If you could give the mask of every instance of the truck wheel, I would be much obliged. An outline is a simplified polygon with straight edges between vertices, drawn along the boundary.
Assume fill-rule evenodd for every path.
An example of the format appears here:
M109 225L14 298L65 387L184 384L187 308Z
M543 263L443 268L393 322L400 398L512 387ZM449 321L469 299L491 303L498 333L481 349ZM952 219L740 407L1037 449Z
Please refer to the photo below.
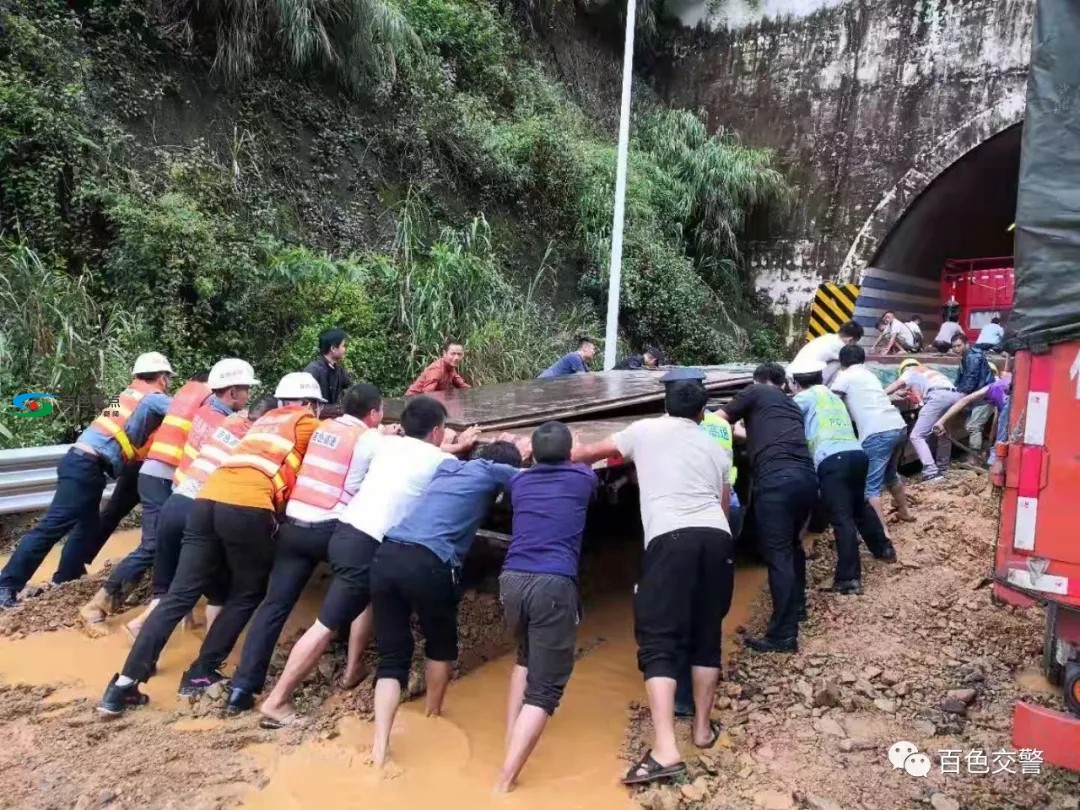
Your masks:
M1064 669L1064 694L1066 707L1074 715L1080 716L1080 662L1072 661Z
M1057 618L1058 606L1052 602L1047 605L1043 657L1043 674L1052 685L1062 685L1064 677L1064 667L1057 661L1056 654L1057 630Z

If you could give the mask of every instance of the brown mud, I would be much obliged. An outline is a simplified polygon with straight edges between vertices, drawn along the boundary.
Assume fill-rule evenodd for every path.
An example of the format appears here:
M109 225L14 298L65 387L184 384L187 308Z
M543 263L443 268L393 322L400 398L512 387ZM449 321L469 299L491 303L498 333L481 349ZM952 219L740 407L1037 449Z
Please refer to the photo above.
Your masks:
M626 707L644 694L637 670L629 606L638 545L627 540L583 560L585 615L578 637L578 662L563 702L514 793L497 799L490 790L503 753L506 686L513 663L497 599L490 593L469 592L463 600L459 616L461 658L442 718L425 718L419 701L404 704L393 735L390 766L378 773L364 763L371 740L372 681L346 693L333 686L343 667L344 649L332 647L298 695L298 706L316 720L309 728L284 732L260 731L253 716L223 719L224 689L190 702L175 698L176 680L196 653L202 631L176 630L159 663L159 674L143 687L152 704L111 723L99 720L92 709L110 675L118 669L130 646L121 625L139 613L139 607L109 619L107 634L93 639L80 629L75 611L98 588L108 569L104 566L81 582L50 589L0 618L0 705L0 732L8 742L0 756L0 806L58 808L348 807L371 802L383 807L547 807L633 808L632 798L617 782L624 768L618 755L626 730ZM290 644L315 617L325 586L324 572L308 589L291 618L273 662L271 680L280 669ZM746 569L735 598L731 627L746 621L764 579L761 570ZM119 558L138 542L135 533L120 533L110 541L101 558ZM422 695L421 651L417 649L409 695ZM35 580L47 580L56 561L50 557Z

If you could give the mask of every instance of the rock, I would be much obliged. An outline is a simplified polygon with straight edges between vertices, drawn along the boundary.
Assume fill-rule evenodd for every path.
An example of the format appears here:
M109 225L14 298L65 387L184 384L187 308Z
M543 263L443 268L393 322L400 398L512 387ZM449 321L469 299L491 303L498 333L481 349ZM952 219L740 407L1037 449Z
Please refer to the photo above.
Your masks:
M777 686L769 686L764 689L763 692L764 695L775 695L780 693L780 688Z
M910 691L910 685L906 682L899 682L892 686L893 692L899 697L905 697Z
M877 697L877 693L873 686L865 679L861 679L856 682L854 689L857 693L872 699Z
M204 693L205 697L211 701L219 701L224 695L224 687L221 682L217 682L206 688Z
M793 691L804 699L805 702L812 702L814 697L814 689L809 682L804 679L800 679L793 687Z
M748 700L761 692L758 687L753 684L747 683L742 685L739 695L743 700Z
M318 674L321 679L328 682L333 680L334 672L335 669L333 661L324 659L320 661L317 667Z
M944 712L956 715L965 715L967 710L967 704L958 698L946 698L940 705L940 709Z
M671 789L667 789L660 787L651 787L637 799L645 810L677 810L679 806L679 793Z
M834 707L839 705L841 696L839 686L834 680L822 678L815 681L813 685L813 691L812 702L814 707Z
M812 794L806 796L806 803L810 810L843 810L842 806L838 803L830 799Z
M933 793L930 799L931 806L935 810L960 810L960 803L942 793Z
M882 672L880 678L881 682L888 686L892 687L901 682L902 678L896 671L887 670Z
M959 700L966 705L970 705L976 698L976 690L972 688L965 688L961 689L952 689L947 692L947 698Z
M99 806L105 806L111 803L116 799L118 795L116 791L109 789L99 791L98 798Z
M1080 806L1080 797L1074 796L1065 796L1058 800L1056 807L1062 810L1077 810Z
M775 759L775 752L769 745L762 745L753 753L759 760L769 761Z
M89 794L82 794L75 803L73 810L88 810L92 806L93 802Z
M815 723L815 728L822 734L843 739L848 735L843 727L838 721L831 717L826 716L818 719Z
M764 790L753 793L753 798L754 806L763 810L793 810L795 804L792 795L787 792Z
M717 773L717 767L713 758L706 754L701 754L698 759L700 764L705 771L711 774Z
M936 727L933 723L926 720L917 720L914 724L914 728L917 733L922 736L934 736L936 733Z
M689 802L694 803L701 802L705 797L705 791L696 783L686 784L681 786L680 791L681 795Z
M897 709L896 701L884 698L874 699L874 705L878 710L888 714L894 714Z
M850 672L846 671L841 673L840 678L840 684L854 684L858 680L856 675Z
M731 707L732 703L730 698L721 696L716 698L714 703L714 707L719 710L723 710L727 709Z
M863 676L869 681L873 680L880 675L881 675L883 670L875 666L868 666L863 671Z

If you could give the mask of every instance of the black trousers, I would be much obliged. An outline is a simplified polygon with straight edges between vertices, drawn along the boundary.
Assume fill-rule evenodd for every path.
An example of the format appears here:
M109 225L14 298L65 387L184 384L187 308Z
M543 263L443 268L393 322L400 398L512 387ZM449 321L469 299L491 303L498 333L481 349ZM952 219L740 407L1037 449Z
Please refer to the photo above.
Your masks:
M105 582L104 589L114 596L120 596L124 590L135 587L155 561L157 538L157 532L161 510L166 501L171 497L172 483L171 479L165 479L149 475L139 475L138 491L142 508L141 544L116 565Z
M458 658L457 610L459 597L457 572L424 545L387 541L381 543L373 559L370 575L374 626L379 652L376 679L393 678L406 688L415 644L411 628L411 618L415 613L425 640L424 658L432 661L451 662Z
M287 517L278 532L277 551L270 577L266 596L254 614L244 644L241 661L233 679L233 686L254 694L263 690L274 649L287 620L317 566L326 561L329 540L338 524L337 520L329 520L319 524L303 526L292 524Z
M142 461L134 461L125 465L117 479L110 499L100 511L97 535L92 539L88 539L83 550L84 557L83 561L86 566L90 565L121 523L139 503L140 499L138 485Z
M730 608L734 582L733 542L729 533L716 528L690 527L654 537L645 549L640 576L633 603L635 637L638 645L638 665L646 680L656 677L678 678L687 666L719 668L721 664L722 623Z
M837 563L835 577L837 583L861 578L861 566L859 554L859 535L863 538L871 552L878 556L884 553L888 542L880 519L865 498L865 485L869 459L863 450L835 453L822 461L817 470L821 502L824 506L834 530L837 550Z
M152 578L152 596L159 599L167 594L175 576L179 560L185 528L195 502L195 498L174 494L164 503L158 517L157 536ZM229 579L228 570L223 568L206 586L204 593L210 605L221 607L228 595Z
M793 471L770 475L755 482L753 500L757 535L761 550L768 566L768 578L772 604L772 613L767 633L771 639L788 639L798 635L798 614L806 602L806 558L801 542L801 532L813 509L817 498L817 478L812 471Z
M332 630L349 626L368 606L371 598L370 571L374 556L380 545L374 538L348 524L339 522L328 543L327 555L333 574L332 579L320 611L319 621L323 626Z
M173 630L183 617L189 613L205 590L226 570L229 576L229 591L222 611L207 633L198 657L188 671L205 675L222 665L264 595L274 558L276 519L272 510L237 506L197 498L191 512L183 539L178 567L169 591L147 619L123 667L122 674L137 681L147 680Z

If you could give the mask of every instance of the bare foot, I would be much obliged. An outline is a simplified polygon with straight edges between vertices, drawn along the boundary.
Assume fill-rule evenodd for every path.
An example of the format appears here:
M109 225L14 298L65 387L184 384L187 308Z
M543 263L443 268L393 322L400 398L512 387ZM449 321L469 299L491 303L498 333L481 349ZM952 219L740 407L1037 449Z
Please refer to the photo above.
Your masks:
M336 687L342 690L348 691L357 688L367 677L369 673L367 669L362 667L358 674L350 673L347 669L335 683Z
M505 795L510 793L516 788L516 782L512 780L506 781L500 779L496 784L493 791L497 795Z
M272 721L280 722L297 715L297 711L291 702L286 702L279 705L273 705L268 701L264 701L259 708L259 712L263 717Z
M105 612L91 605L86 605L81 608L79 612L80 618L87 633L92 637L96 638L104 636L108 634L108 629L106 623L106 616Z

